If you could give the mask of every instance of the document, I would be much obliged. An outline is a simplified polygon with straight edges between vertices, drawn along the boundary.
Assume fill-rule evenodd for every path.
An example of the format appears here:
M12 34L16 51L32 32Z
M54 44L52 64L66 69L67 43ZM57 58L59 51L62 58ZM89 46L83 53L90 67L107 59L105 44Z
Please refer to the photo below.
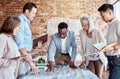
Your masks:
M27 56L28 55L22 55L20 56L14 57L11 59L20 58L18 57L23 57L23 58Z
M94 47L98 50L99 50L98 54L101 61L106 67L108 63L107 59L104 54L101 50L102 50L106 47L110 47L116 45L117 43L116 42L108 45L103 44L105 43L99 43L93 44L93 48Z
M97 50L101 51L103 48L107 47L110 47L116 45L117 43L116 42L108 45L105 45L105 43L97 43L93 44L93 48L94 46Z
M100 59L102 63L106 66L108 63L107 59L104 54L103 52L98 52L99 56Z
M48 38L48 34L44 34L46 35L43 35L33 39L33 48L35 48L40 40L42 42L42 44L46 42L47 42Z

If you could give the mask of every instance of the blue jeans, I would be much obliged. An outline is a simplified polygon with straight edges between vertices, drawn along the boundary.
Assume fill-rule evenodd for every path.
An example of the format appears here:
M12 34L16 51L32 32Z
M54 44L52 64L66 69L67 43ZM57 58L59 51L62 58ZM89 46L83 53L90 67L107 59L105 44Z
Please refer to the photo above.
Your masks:
M120 57L116 57L108 56L108 60L109 72L109 79L120 79Z

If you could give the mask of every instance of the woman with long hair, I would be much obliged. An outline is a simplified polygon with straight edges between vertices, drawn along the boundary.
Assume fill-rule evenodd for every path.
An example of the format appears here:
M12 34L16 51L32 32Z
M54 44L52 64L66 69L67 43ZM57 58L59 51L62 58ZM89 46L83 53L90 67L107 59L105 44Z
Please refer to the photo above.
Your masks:
M19 31L20 20L16 17L10 17L6 18L6 19L1 27L0 32L0 79L15 79L17 78L17 74L18 66L19 63L18 63L21 58L22 60L22 57L20 57L20 53L19 52L16 44L13 38L11 37L14 35Z

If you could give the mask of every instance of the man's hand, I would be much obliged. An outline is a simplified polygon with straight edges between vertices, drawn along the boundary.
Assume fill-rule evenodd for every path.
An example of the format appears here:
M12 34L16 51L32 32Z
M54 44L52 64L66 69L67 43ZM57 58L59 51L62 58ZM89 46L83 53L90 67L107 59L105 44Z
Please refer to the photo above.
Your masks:
M37 44L37 48L41 48L42 46L42 41L39 41Z
M53 71L54 69L53 65L53 61L50 61L49 64L48 69L45 71Z
M107 46L100 51L105 52L106 52L110 50L114 50L114 46L108 46L107 48Z
M70 61L70 67L76 69L74 68L78 68L74 65L74 62L72 61Z

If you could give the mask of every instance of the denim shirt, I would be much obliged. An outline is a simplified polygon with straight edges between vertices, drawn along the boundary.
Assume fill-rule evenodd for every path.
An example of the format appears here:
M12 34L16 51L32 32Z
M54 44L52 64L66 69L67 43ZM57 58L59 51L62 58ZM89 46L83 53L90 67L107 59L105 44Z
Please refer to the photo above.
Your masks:
M21 20L20 24L20 28L19 32L15 35L13 36L19 49L24 48L28 51L31 51L32 49L32 43L33 45L32 37L32 33L30 27L30 20L26 18L26 17L22 12L19 16L20 22Z

